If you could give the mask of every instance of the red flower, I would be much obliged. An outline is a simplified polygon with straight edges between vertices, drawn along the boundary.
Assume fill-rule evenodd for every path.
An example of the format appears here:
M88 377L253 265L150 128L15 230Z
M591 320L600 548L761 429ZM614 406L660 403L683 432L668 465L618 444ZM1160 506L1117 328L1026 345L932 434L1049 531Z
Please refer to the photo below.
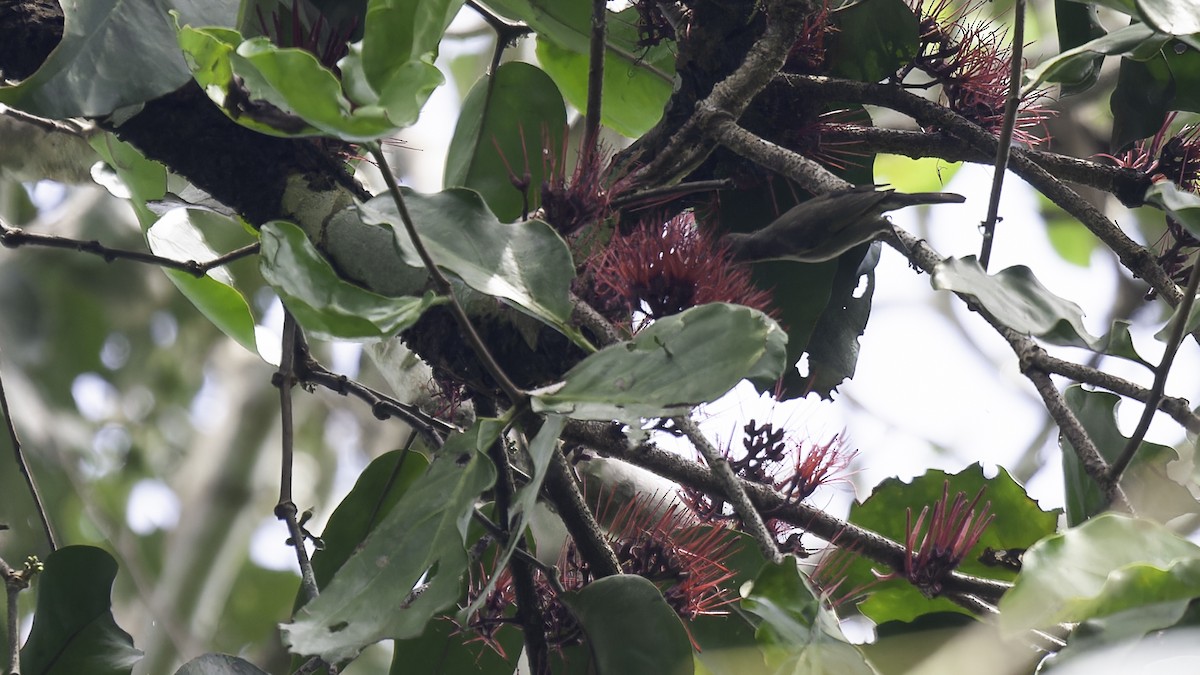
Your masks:
M941 84L947 107L991 132L998 132L1003 122L1006 99L1011 81L1011 50L1001 45L1007 32L985 21L968 21L965 15L984 3L972 1L950 12L951 0L916 0L913 9L920 21L919 52L912 65L899 75L900 80L914 67L934 78L928 86ZM1048 140L1044 133L1045 121L1055 113L1038 104L1043 92L1035 90L1020 101L1013 133L1013 141L1035 146Z
M922 534L924 521L930 510L928 506L924 507L914 524L912 520L912 510L908 508L905 545L906 553L903 576L927 596L934 597L940 594L945 580L977 543L995 515L989 513L991 504L987 501L977 515L975 509L986 488L982 488L968 504L965 493L958 491L952 502L948 496L948 480L944 485L943 496L933 507L928 529Z
M748 268L730 263L726 246L715 242L707 231L698 229L693 212L685 212L663 224L657 219L646 220L627 235L615 232L606 249L587 263L594 284L592 292L601 307L617 305L624 312L621 323L630 323L633 313L643 313L652 320L679 313L691 307L713 302L737 303L769 313L770 293L754 287Z

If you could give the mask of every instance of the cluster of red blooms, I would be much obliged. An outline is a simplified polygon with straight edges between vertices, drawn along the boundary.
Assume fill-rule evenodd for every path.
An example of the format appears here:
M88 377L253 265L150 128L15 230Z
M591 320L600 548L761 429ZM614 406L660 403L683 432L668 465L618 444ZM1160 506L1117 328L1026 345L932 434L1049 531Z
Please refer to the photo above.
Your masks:
M735 541L724 528L703 525L689 512L664 498L635 498L616 513L608 530L609 544L616 554L622 573L642 576L656 585L666 601L682 618L690 620L702 615L719 614L731 599L722 584L734 575L722 562L734 552ZM549 644L559 648L577 644L583 639L582 631L567 608L559 600L551 582L538 572L535 582L543 607L543 629ZM515 591L510 573L506 570L501 573L494 590L468 624L486 643L497 648L496 633L512 620L508 612L515 602ZM573 544L568 542L558 562L562 590L577 591L593 581L594 575Z
M706 303L723 302L740 304L770 313L771 294L754 286L748 267L731 264L726 245L715 241L709 231L697 226L694 213L689 211L678 215L664 223L658 218L645 219L628 234L615 231L607 247L587 262L587 270L593 282L592 291L599 306L608 309L612 319L623 325L631 325L633 314L642 313L649 320L663 318Z
M1165 119L1159 130L1150 138L1136 142L1130 149L1118 156L1103 154L1099 156L1109 159L1122 168L1132 169L1147 174L1153 181L1170 180L1183 189L1195 193L1200 193L1200 125L1185 125L1172 135L1168 133L1178 114L1171 112ZM1189 262L1200 245L1200 241L1177 220L1167 214L1166 219L1168 240L1163 242L1158 261L1169 275L1179 283L1185 282L1191 270Z
M753 419L744 426L743 451L735 456L730 445L723 453L735 473L746 480L768 486L783 493L789 501L800 502L809 497L819 487L836 479L839 472L848 467L856 452L846 452L843 441L837 436L827 442L813 444L805 450L802 443L788 438L785 430L770 423L759 424ZM683 491L684 499L703 521L734 521L737 517L726 511L726 504L701 492L685 487ZM797 528L780 519L770 518L766 524L776 535L782 548L798 555L804 555Z
M948 108L990 131L997 132L1002 126L1006 100L1011 81L1012 50L1002 45L1006 32L985 20L966 18L983 4L980 0L972 0L951 11L952 0L912 0L914 12L919 18L919 40L918 55L910 66L901 71L897 79L902 79L913 70L919 70L934 79L929 85L940 84ZM1042 92L1034 92L1020 102L1013 134L1014 141L1033 146L1046 142L1044 123L1054 113L1037 104Z
M943 497L934 504L927 531L923 529L924 520L929 513L929 506L924 507L913 524L911 508L908 510L905 542L906 554L903 576L927 596L933 597L941 593L944 581L978 542L984 531L996 515L990 513L991 502L986 502L977 514L976 508L986 489L982 488L969 503L964 492L957 492L952 501L948 494L949 482L944 485Z

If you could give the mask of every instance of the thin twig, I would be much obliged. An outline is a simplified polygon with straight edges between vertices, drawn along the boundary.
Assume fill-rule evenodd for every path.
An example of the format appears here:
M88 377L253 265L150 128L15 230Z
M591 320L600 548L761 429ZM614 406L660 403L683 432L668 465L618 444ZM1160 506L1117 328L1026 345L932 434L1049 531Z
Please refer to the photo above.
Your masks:
M381 149L377 142L370 145L371 154L375 159L395 203L410 241L430 274L438 291L449 299L452 313L472 349L488 373L515 407L523 407L529 398L519 390L495 360L489 349L485 345L453 292L450 282L435 263L422 242L404 202L400 189Z
M547 639L544 630L544 609L538 594L534 578L534 569L524 559L514 558L509 561L516 597L516 616L523 628L525 651L532 672L536 674L549 673L549 655ZM524 548L524 532L513 532L510 511L515 492L514 479L504 435L500 435L488 448L488 455L497 468L497 478L494 488L494 507L500 530L500 544L506 547L513 536L519 537L516 548ZM485 417L494 417L497 413L494 403L487 396L479 396L473 399L478 413Z
M587 96L584 133L582 143L583 153L596 153L602 115L602 95L604 76L607 6L606 0L592 0L591 28Z
M23 574L10 567L4 560L0 557L0 577L3 577L6 593L6 628L7 642L6 646L7 664L4 673L18 674L20 666L20 648L19 593L28 587L28 581Z
M1007 93L1005 111L998 139L994 165L994 172L988 206L987 215L983 224L983 238L979 260L982 269L986 271L989 264L998 217L999 204L1005 175L1007 170L1010 151L1020 100L1019 92L1022 70L1023 41L1025 17L1025 0L1015 0L1009 89Z
M513 556L523 560L540 571L557 593L565 592L558 575L558 570L555 566L544 563L523 547L514 549ZM499 542L503 543L508 535L500 526L492 521L476 507L473 513L474 520L483 526Z
M1149 397L1137 426L1116 461L1112 465L1107 479L1115 485L1136 454L1147 431L1165 389L1166 381L1182 340L1193 304L1200 285L1200 263L1195 263L1192 268L1182 302L1178 305L1163 356L1156 369Z
M19 228L11 227L0 220L0 244L8 248L17 248L21 246L33 246L72 250L99 256L109 263L119 259L178 270L199 278L214 269L259 252L260 246L257 242L227 253L207 262L184 261L168 258L145 252L107 247L96 240L79 240L53 235L45 235L27 232Z
M47 512L34 479L25 460L21 447L20 441L6 396L2 376L0 376L0 412L4 417L8 434L18 469L22 475L35 505L38 516L51 551L57 550L58 546Z
M1081 383L1089 384L1103 388L1120 395L1148 404L1153 396L1151 390L1141 387L1130 381L1091 367L1056 358L1040 349L1031 355L1031 364L1048 373L1061 375ZM1192 411L1189 401L1179 397L1159 395L1157 399L1156 407L1168 415L1190 432L1200 434L1200 417Z
M289 541L295 549L301 574L301 590L303 601L307 603L317 597L319 592L306 546L306 536L297 519L298 510L292 496L293 463L294 455L294 423L291 391L296 382L295 370L297 337L299 329L292 314L285 310L279 370L273 378L273 383L280 391L281 439L281 472L279 500L274 510L276 517L286 523L289 533Z
M331 372L314 359L305 349L301 349L301 357L297 363L297 378L302 383L322 386L342 396L352 396L368 404L372 413L377 419L384 420L395 417L407 424L423 436L433 449L440 448L444 442L445 436L462 430L453 425L426 413L417 406L405 403L347 377Z
M745 491L740 484L728 461L703 434L694 420L686 416L672 418L674 425L681 430L701 455L723 488L721 498L729 502L748 533L754 538L766 560L776 564L782 561L783 556L774 537Z

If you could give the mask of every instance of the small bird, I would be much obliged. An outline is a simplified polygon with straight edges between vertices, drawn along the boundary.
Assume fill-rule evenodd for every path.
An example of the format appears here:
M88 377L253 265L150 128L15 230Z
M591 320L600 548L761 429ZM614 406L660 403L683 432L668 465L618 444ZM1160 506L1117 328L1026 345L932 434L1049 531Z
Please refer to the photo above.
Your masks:
M816 263L834 259L857 245L872 241L891 228L891 223L882 216L885 212L920 204L965 203L965 197L952 193L899 193L891 189L877 190L870 184L843 191L816 196L790 209L762 229L749 233L730 233L724 237L734 261L745 262L783 260Z

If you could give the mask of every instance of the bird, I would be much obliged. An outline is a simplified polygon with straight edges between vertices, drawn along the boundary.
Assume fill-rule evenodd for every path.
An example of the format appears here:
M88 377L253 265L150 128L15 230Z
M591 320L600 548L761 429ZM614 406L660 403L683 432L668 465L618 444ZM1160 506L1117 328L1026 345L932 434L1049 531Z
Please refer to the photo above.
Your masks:
M734 261L746 263L782 260L816 263L832 260L854 247L871 241L890 230L891 224L882 214L912 205L966 202L962 195L941 192L903 193L891 189L877 190L875 185L865 185L845 190L816 196L791 208L765 227L750 233L729 233L723 238Z

